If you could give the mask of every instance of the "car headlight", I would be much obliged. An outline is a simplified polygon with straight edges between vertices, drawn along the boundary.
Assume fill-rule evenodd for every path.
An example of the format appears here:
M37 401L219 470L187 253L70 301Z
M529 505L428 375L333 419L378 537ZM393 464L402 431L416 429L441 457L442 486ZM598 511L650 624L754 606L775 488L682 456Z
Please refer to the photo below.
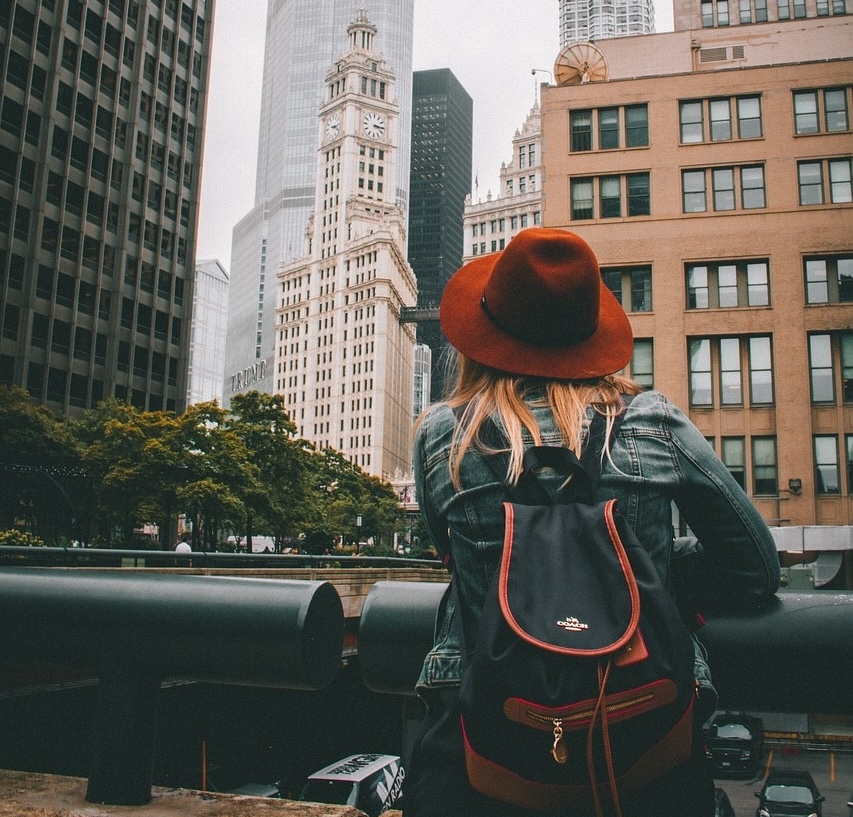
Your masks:
M759 817L771 817L770 813L767 809L763 808L761 808L758 813Z

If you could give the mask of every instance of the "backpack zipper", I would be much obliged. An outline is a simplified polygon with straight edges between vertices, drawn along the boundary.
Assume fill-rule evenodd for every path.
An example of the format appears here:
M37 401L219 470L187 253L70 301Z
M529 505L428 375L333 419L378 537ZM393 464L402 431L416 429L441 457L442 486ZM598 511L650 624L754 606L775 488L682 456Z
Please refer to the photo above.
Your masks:
M550 752L555 762L561 765L566 763L568 759L568 752L563 737L563 725L571 723L576 724L591 718L594 713L594 709L590 708L559 718L542 714L534 710L528 709L525 713L528 719L539 725L551 725L553 729L554 740ZM626 700L610 703L605 706L608 716L649 701L655 697L652 693L646 693Z

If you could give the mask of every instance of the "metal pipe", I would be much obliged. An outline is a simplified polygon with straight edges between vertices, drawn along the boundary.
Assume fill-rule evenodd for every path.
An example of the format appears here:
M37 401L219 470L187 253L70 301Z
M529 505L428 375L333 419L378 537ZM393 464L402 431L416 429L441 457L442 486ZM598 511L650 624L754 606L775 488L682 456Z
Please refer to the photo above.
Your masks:
M808 593L782 592L759 609L709 614L698 636L707 648L714 681L720 695L720 706L728 708L752 708L763 711L853 714L853 698L848 691L853 668L853 593L820 592ZM383 581L375 584L365 600L359 626L359 660L363 681L374 692L411 696L425 656L432 645L435 620L445 586L440 584Z
M61 666L65 668L94 669L117 666L140 667L165 678L296 689L319 689L329 684L340 666L344 624L342 604L335 588L329 582L46 568L0 568L0 666Z
M93 751L86 798L90 802L121 805L144 805L151 798L157 703L161 682L165 678L311 690L320 689L332 681L341 664L344 628L343 606L335 587L328 582L47 568L0 568L0 667L56 667L91 670L100 679Z

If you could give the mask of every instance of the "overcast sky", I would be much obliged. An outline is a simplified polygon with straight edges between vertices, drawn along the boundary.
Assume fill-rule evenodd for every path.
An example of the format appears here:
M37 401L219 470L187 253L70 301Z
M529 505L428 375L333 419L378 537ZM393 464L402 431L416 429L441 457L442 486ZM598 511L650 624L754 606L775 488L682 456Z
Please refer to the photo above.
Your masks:
M551 80L547 73L531 74L533 68L551 72L559 50L558 0L415 0L413 70L449 68L474 100L473 161L480 199L491 189L496 194L501 163L511 159L511 140L535 101L538 83ZM267 0L216 0L198 239L198 259L216 258L230 271L232 228L253 206ZM671 0L658 0L657 31L672 29Z

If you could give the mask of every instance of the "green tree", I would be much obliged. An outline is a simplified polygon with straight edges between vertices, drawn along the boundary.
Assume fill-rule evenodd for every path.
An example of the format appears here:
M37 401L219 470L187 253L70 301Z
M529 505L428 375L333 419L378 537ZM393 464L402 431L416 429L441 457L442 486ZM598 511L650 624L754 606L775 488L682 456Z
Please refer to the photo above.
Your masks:
M181 426L181 460L185 466L185 477L178 492L178 499L192 523L193 549L214 550L228 527L242 528L245 524L246 512L246 498L256 491L260 481L260 468L252 459L251 453L238 433L230 425L227 413L216 401L191 405L179 419Z
M129 404L115 399L109 399L85 413L75 427L83 447L82 458L93 481L96 516L95 526L98 536L111 543L113 528L120 529L120 546L129 547L134 545L134 530L146 523L164 524L164 507L172 511L175 486L180 480L180 466L175 448L178 425L174 414L170 412L144 412Z
M238 436L247 450L252 463L257 469L257 478L248 482L245 488L245 530L247 549L251 550L253 535L259 533L271 534L275 539L277 551L281 548L282 542L302 530L310 520L310 466L313 449L306 441L297 438L297 429L286 410L283 396L253 391L233 396L226 427Z
M75 538L79 537L85 513L88 484L80 464L78 444L67 425L46 408L35 405L28 392L18 387L0 386L0 529L23 523L48 542L60 537Z
M340 535L347 541L355 541L354 536L358 531L362 540L372 538L375 547L386 541L389 549L395 532L402 529L403 519L402 510L395 492L389 484L374 476L368 475L339 452L333 449L325 449L316 456L313 488L315 513L314 522L307 530L308 535L321 532L331 536ZM361 516L361 529L356 531L356 519Z

